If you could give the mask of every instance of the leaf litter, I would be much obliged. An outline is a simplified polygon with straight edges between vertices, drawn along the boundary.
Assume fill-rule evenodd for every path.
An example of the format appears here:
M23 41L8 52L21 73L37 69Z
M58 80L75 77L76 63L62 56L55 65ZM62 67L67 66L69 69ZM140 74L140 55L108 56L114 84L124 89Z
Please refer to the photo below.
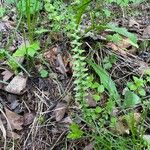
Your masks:
M9 107L4 107L6 115L12 129L12 132L6 122L1 119L0 122L0 129L2 130L4 138L6 138L6 135L11 138L18 139L19 143L20 141L21 148L25 140L26 145L30 150L33 145L30 143L35 143L35 149L40 150L45 148L49 149L52 147L59 149L64 145L68 144L70 146L75 145L80 148L87 150L93 149L93 145L89 140L85 141L85 139L78 141L65 142L64 136L63 132L69 130L68 124L72 124L74 122L70 114L74 113L78 116L82 115L78 111L78 106L70 100L65 101L65 97L63 94L64 91L72 94L72 80L70 76L72 73L72 66L71 61L72 59L69 51L70 47L65 47L61 46L55 45L50 46L44 54L44 56L47 61L49 65L53 70L55 74L55 78L49 77L41 79L40 77L34 77L28 78L23 75L15 75L10 73L8 69L1 73L3 81L7 81L11 80L8 85L3 84L1 88L0 95L3 99L3 103ZM111 76L119 86L118 90L122 92L124 88L123 85L130 76L130 73L143 75L149 66L149 64L142 57L140 58L138 57L139 51L132 46L128 38L124 38L118 43L120 44L108 43L106 45L106 39L96 38L91 45L91 37L87 36L84 42L88 42L91 47L95 47L95 41L99 40L105 43L106 48L101 52L108 55L110 50L118 56L119 60L113 66L113 70L111 70ZM149 38L149 25L144 26L137 19L133 18L129 18L127 22L122 21L122 26L128 28L132 31L136 31L136 34L139 34L138 37L139 42ZM117 132L119 135L130 134L129 124L124 122L125 118L122 114L118 118L116 126L113 132ZM98 105L88 94L87 99L88 106L92 108ZM1 31L3 30L10 31L12 27L8 25L10 24L0 23L0 27ZM134 119L137 124L140 122L141 114L138 112L134 114ZM15 41L9 48L10 52L14 52L18 47ZM13 101L13 98L8 101L8 93L11 95L17 95L18 99ZM149 140L149 135L144 135L145 140ZM6 44L6 39L2 44L0 41L0 47ZM66 42L61 37L61 41L58 37L57 42L60 41ZM118 109L114 116L118 116L119 110ZM116 92L114 85L114 91L109 88L109 91ZM22 64L24 63L24 59L19 62ZM18 111L17 110L18 106L22 108ZM38 93L39 97L37 97L34 93ZM82 122L79 118L79 124L82 124ZM106 73L103 71L104 75L107 77ZM90 52L90 50L86 48L86 50ZM99 60L98 56L95 60ZM22 41L21 37L19 43ZM37 71L39 67L37 64ZM106 85L105 81L102 82ZM10 34L12 32L7 32ZM3 63L2 65L7 65ZM116 98L118 98L116 93ZM22 137L25 135L25 138Z

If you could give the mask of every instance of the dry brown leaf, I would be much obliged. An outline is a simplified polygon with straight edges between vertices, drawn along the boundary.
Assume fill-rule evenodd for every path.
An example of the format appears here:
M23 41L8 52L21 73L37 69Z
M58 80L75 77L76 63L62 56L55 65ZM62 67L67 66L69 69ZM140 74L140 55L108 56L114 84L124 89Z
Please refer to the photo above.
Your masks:
M129 134L129 129L128 125L121 120L119 120L116 124L115 129L115 133L116 131L119 135L128 134Z
M8 81L13 75L13 73L8 70L6 70L1 73L3 76L3 81Z
M24 122L24 118L20 115L19 115L16 113L11 111L5 107L5 113L7 117L7 121L8 119L9 123L7 123L8 130L12 130L10 129L14 130L14 129L18 130L22 130L22 126ZM11 128L9 127L11 126ZM10 126L9 125L10 123Z
M44 57L47 58L45 59L49 61L49 63L55 65L56 58L58 53L57 47L52 47L54 48L50 48L49 50L44 53Z
M65 118L60 122L63 123L68 124L72 124L73 122L69 116Z
M115 45L116 45L116 47L112 47L113 50L125 50L130 46L131 46L129 38L124 38L124 39L120 41L116 44L112 43ZM116 49L113 49L114 48Z
M90 108L91 107L96 107L97 103L96 102L92 97L91 94L89 94L86 96L86 100Z
M148 63L146 63L143 61L139 61L138 65L139 63L138 73L143 75L144 74L146 73L147 69L149 69L149 67Z
M56 121L61 121L63 118L65 114L66 110L66 104L64 103L58 103L54 111L55 113L55 117Z
M58 69L60 73L65 74L66 74L67 70L65 66L61 55L59 54L58 53L56 60L57 64L58 62L58 67L56 67L57 71Z
M68 64L70 60L70 56L69 53L65 55L62 53L59 46L51 48L46 52L44 53L44 57L48 60L51 65L55 66L58 71L63 74L67 74L66 73L68 70L67 71L66 67Z
M71 93L68 92L64 98L63 99L65 102L70 103L71 102L73 98Z
M9 137L15 140L18 139L20 139L22 137L16 133L12 131L7 131L7 137Z
M141 114L139 113L134 113L134 118L137 124L140 123L141 119Z
M83 150L93 150L94 148L92 143L91 143L87 145Z
M146 27L143 32L143 37L146 38L150 38L150 25Z
M17 94L19 95L23 93L22 92L25 90L27 79L27 78L22 77L24 76L18 75L14 77L11 81L5 88L6 91L10 93Z
M32 123L35 117L35 113L31 112L32 113L26 113L24 116L24 124L22 125L26 126Z
M115 130L119 135L128 134L130 133L129 125L131 121L131 119L133 119L132 117L130 117L127 119L125 115L123 116L121 116L119 117L115 127ZM140 122L141 118L141 114L139 113L135 113L133 114L134 118L135 123L138 124Z
M107 46L112 49L112 50L117 51L122 55L126 56L127 55L126 51L123 50L119 48L116 44L112 43L108 43Z

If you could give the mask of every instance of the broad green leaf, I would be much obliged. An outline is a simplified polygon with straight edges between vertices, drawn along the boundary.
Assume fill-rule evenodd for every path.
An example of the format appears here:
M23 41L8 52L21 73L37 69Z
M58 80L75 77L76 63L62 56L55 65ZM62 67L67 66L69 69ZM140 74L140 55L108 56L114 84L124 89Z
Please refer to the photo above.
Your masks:
M107 9L103 9L103 11L106 17L110 17L111 13L111 11Z
M95 94L92 96L95 101L100 101L100 96L96 94Z
M142 88L140 88L139 87L138 92L141 96L145 96L146 95L146 91Z
M122 28L118 27L111 23L110 23L106 26L109 28L113 31L122 35L129 38L130 40L130 44L131 44L136 47L138 48L139 47L137 43L137 37L133 34L129 32L128 32L126 28Z
M99 87L100 86L99 83L95 82L94 83L91 88L94 89Z
M98 106L95 108L95 112L97 113L101 113L102 112L102 108Z
M121 42L119 41L123 40L122 36L121 36L117 33L113 35L110 35L106 36L107 39L116 43Z
M94 70L100 78L101 82L103 85L108 91L110 95L114 100L118 101L120 98L120 97L116 88L115 84L112 80L108 73L100 66L95 63L94 64L91 60L87 60L88 63Z
M29 56L33 57L37 51L38 50L40 49L39 43L38 42L34 42L31 46L30 44L28 48L27 46L27 51Z
M146 76L146 81L149 82L150 82L150 76L148 76L147 78Z
M127 82L127 87L128 85L129 89L134 91L137 90L138 87L132 82Z
M144 80L141 78L139 78L135 76L133 76L133 79L137 87L144 87Z
M98 90L98 92L103 93L104 91L105 90L103 85L99 85Z
M141 103L141 101L140 97L133 92L129 91L128 90L125 94L124 105L124 107L128 108L126 107L135 107L136 105Z
M25 45L27 46L24 45L22 46L17 50L16 51L13 55L13 57L22 57L26 55L28 55L32 57L34 56L38 49L39 50L40 49L39 44L38 42L34 42L34 43L30 45Z

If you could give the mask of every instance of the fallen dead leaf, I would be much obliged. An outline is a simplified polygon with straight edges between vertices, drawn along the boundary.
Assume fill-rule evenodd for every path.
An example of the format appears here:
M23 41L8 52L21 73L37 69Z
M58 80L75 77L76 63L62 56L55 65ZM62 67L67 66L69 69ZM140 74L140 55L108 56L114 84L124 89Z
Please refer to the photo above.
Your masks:
M63 118L65 114L66 110L66 104L64 103L58 103L54 111L55 113L55 117L56 121L61 121Z
M20 115L19 115L16 113L11 111L5 107L4 110L5 108L5 113L7 117L7 121L8 119L9 123L7 123L8 130L12 130L10 129L14 130L14 129L18 130L22 130L22 126L24 122L24 118ZM9 127L11 126L11 128ZM10 126L9 125L10 123Z
M150 25L146 27L143 32L143 38L150 38Z
M58 53L56 60L57 64L58 62L58 67L56 67L57 71L58 69L60 73L65 74L66 74L67 70L65 66L61 55L59 54Z
M8 81L14 74L8 70L7 69L1 73L3 76L3 81Z
M7 131L7 137L13 138L14 140L19 139L22 137L18 134L12 131Z
M6 91L13 94L18 94L18 95L22 94L25 89L27 80L28 79L20 75L18 75L14 77L11 81L5 88Z
M141 121L141 114L136 112L135 114L134 112L134 118L137 124L138 123Z
M31 112L32 113L26 113L24 116L24 124L23 125L25 126L30 125L33 121L35 117L35 113Z
M124 38L124 39L115 44L114 43L111 44L114 44L112 47L113 50L125 50L130 46L131 46L129 38ZM116 47L113 46L115 45Z
M92 143L91 143L87 145L83 150L93 150L94 148Z
M138 72L138 73L143 75L144 74L145 74L147 69L149 69L149 67L148 63L147 63L143 61L139 61L138 65L139 63Z
M96 102L92 97L91 94L89 94L86 96L86 100L90 108L91 107L96 107L97 103Z
M56 69L61 73L66 75L66 73L68 70L66 68L67 66L70 62L71 55L68 53L64 53L62 52L60 47L58 46L56 47L50 48L46 53L45 51L44 56L48 61L51 65L55 66Z
M119 135L128 134L129 134L129 128L125 120L124 120L120 118L119 118L115 126L115 133L116 131Z
M44 55L44 56L48 61L51 65L55 65L55 63L58 51L57 53L57 47L52 47L54 48L47 49L49 50L45 52Z
M132 122L131 118L132 120L133 118L129 116L124 116L126 115L122 116L119 117L115 127L115 133L116 131L119 135L128 134L130 133L129 125L131 121ZM141 114L140 113L136 113L136 112L132 115L134 116L134 120L136 125L140 122L141 118Z
M0 22L0 32L5 31L6 31L5 27L6 29L5 24L4 22Z
M72 124L73 122L69 116L65 118L60 122L63 123L68 124Z

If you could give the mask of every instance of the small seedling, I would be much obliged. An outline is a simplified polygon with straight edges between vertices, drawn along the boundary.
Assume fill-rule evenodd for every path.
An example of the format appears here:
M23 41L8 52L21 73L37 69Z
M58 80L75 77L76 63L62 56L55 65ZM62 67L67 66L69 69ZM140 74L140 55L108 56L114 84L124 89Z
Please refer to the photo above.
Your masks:
M133 82L128 82L127 85L131 91L134 91L141 96L145 96L146 94L144 87L145 87L145 83L146 83L144 79L143 78L139 78L135 76L133 76Z
M40 76L43 78L49 77L48 76L48 71L44 69L43 68L40 72Z
M111 69L114 63L116 63L117 59L116 55L112 54L110 55L105 57L103 61L102 62L105 69L107 70Z
M18 49L17 49L15 53L13 53L12 57L8 59L8 63L11 68L15 71L19 68L18 63L15 62L19 59L24 58L24 57L28 59L29 58L34 58L35 55L39 49L40 49L39 44L38 42L34 42L33 44L25 45L22 46ZM15 59L16 61L14 61Z
M84 133L79 127L77 124L73 123L72 123L70 127L71 132L70 130L70 132L67 136L67 138L73 139L77 139L82 137Z

